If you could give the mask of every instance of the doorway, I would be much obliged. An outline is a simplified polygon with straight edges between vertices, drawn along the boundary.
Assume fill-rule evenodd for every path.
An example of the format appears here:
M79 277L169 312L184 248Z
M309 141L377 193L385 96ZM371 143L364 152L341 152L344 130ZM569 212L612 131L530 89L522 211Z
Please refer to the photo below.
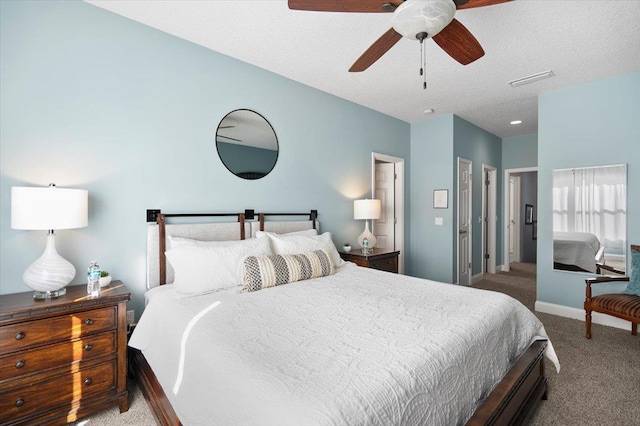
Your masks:
M483 215L482 226L482 258L483 260L482 273L490 273L494 274L496 271L496 235L497 213L497 168L483 164L482 209Z
M405 266L404 233L404 159L373 152L372 157L372 197L381 200L381 218L374 223L372 231L377 240L376 247L399 251L398 266L399 273L403 275Z
M505 219L504 228L503 251L503 263L500 269L505 272L510 271L510 262L523 262L523 239L535 241L533 230L533 224L527 225L523 225L523 215L524 203L522 199L522 176L526 173L533 172L537 175L538 167L528 167L524 168L505 169L504 181L509 184L504 186L504 215ZM531 235L522 233L528 229L527 226L531 228ZM536 200L533 204L535 212L537 201L537 194L534 198ZM536 193L537 191L537 177L536 179ZM535 215L537 218L537 211Z

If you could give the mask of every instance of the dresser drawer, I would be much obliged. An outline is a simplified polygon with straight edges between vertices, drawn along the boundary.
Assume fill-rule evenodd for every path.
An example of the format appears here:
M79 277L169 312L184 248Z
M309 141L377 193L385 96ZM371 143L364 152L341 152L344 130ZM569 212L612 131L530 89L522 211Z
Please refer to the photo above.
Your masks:
M51 345L6 355L0 357L0 385L4 381L32 373L57 367L68 365L74 362L91 359L116 352L116 331L111 331L104 333L86 336L78 340Z
M29 385L13 389L0 393L0 423L21 418L45 410L61 406L61 409L70 409L72 404L99 392L105 392L111 389L115 389L116 360L109 362L103 363L86 368L81 368L64 375L48 380L36 382Z
M116 307L109 307L48 318L44 320L37 320L0 327L0 355L6 353L55 342L77 338L88 334L116 328Z
M381 258L370 260L369 265L370 268L391 272L397 273L398 268L397 265L397 256L392 256L394 257L389 257Z

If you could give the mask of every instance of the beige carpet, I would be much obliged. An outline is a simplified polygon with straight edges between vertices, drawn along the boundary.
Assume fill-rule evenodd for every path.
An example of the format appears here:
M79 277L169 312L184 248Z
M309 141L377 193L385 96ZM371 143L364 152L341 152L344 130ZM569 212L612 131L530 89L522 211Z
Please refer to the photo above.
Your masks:
M532 419L531 425L585 426L592 425L640 426L640 336L633 336L627 331L593 324L592 339L586 340L584 322L540 313L535 313L545 326L561 363L562 370L558 375L550 364L546 363L549 386L549 399L541 404ZM517 299L532 310L536 299L535 286L535 264L512 264L510 272L492 275L476 284L476 287L506 293ZM103 411L77 423L78 425L99 426L155 425L154 420L139 389L132 382L130 408L128 412L120 414L117 407Z
M597 425L640 426L640 336L631 336L630 331L593 324L592 329L592 340L585 339L585 322L542 313L534 313L542 321L560 360L561 371L558 375L548 361L545 368L549 379L549 398L541 404L532 419L531 425L547 425L578 426ZM535 303L535 264L511 264L511 272L492 275L476 284L478 288L504 292L519 300L532 311Z

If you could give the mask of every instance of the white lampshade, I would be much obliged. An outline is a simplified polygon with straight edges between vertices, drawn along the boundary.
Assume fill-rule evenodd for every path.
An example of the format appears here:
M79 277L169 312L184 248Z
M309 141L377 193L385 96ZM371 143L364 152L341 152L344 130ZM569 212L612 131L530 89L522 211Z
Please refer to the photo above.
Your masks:
M362 200L354 200L354 219L358 220L367 219L379 219L381 216L381 201L377 199L364 199Z
M415 40L418 33L427 33L427 39L436 35L452 21L456 11L456 6L453 0L407 0L400 5L394 12L392 23L394 30L403 36Z
M69 284L75 276L76 271L73 265L57 253L55 246L55 235L53 231L57 229L68 229L84 227L88 225L88 190L56 188L52 183L48 188L28 187L12 187L11 210L11 227L15 229L36 230L49 230L45 252L27 268L23 275L23 281L30 288L35 290L34 298L58 297L66 293L65 286Z
M363 233L358 238L358 244L362 247L363 253L368 254L375 246L377 241L374 235L370 232L368 222L369 219L379 219L381 216L381 201L377 199L366 199L362 200L354 200L354 219L359 220L365 220L365 228Z
M79 189L65 189L52 186L48 187L12 187L11 210L11 225L12 229L36 230L54 230L80 228L88 226L88 191Z

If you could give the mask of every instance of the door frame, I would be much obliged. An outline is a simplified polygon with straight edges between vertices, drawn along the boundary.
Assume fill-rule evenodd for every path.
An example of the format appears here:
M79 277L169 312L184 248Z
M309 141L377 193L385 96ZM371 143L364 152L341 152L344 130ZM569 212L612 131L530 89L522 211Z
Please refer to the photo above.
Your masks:
M510 195L509 197L510 188L509 181L510 183L511 174L539 171L537 165L532 167L504 169L504 179L505 184L503 193L504 219L503 227L504 231L503 246L503 263L501 270L506 272L510 271L509 244L510 233L508 224Z
M460 157L457 158L456 183L457 204L456 206L456 225L455 234L457 251L456 260L456 284L460 285L471 286L473 278L473 255L472 251L473 231L473 210L472 206L473 196L473 177L472 173L473 169L473 161ZM459 244L460 218L459 212L460 206L460 184L459 180L461 163L468 164L469 173L468 214L469 219L468 240L468 257L470 265L469 266L469 278L467 283L460 283L460 248Z
M399 251L398 266L398 270L400 274L404 274L405 266L405 244L404 231L405 227L404 214L405 210L404 201L404 193L405 169L404 164L405 160L403 158L372 152L371 161L371 197L374 198L375 190L375 165L376 161L391 163L395 163L395 173L396 175L394 187L395 196L394 198L395 224L394 249ZM374 232L374 226L373 222L371 232Z
M482 164L482 213L483 217L482 224L482 274L487 273L496 274L496 250L497 206L497 168L484 164ZM488 172L489 176L489 184L487 185L485 181ZM488 253L488 259L485 258Z

